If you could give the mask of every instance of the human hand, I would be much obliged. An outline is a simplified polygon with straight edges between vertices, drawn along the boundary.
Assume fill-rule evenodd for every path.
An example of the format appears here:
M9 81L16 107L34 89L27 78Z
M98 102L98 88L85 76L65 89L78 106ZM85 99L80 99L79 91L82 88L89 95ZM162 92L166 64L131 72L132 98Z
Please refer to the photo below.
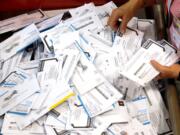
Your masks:
M110 17L109 17L107 25L108 24L112 29L117 30L119 26L118 25L118 21L121 17L122 21L121 26L120 25L120 30L123 34L125 32L128 21L132 18L139 8L143 5L143 1L141 0L131 0L129 1L120 7L113 10Z
M180 71L180 65L178 64L172 64L174 65L167 67L169 66L164 66L153 60L152 59L151 63L154 68L161 73L156 77L157 80L166 78L170 78L177 79L179 75Z

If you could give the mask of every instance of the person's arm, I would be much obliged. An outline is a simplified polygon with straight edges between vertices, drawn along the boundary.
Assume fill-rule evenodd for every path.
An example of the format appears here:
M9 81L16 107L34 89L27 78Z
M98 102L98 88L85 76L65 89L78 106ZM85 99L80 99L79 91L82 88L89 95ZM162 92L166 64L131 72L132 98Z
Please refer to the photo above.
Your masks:
M157 80L162 79L168 78L175 79L179 79L180 75L179 77L180 73L180 65L178 64L173 64L172 66L166 67L168 66L163 66L157 62L153 60L152 59L151 63L154 68L161 73L156 77Z
M115 31L119 27L118 24L118 19L121 18L122 20L121 27L120 25L120 30L123 34L125 32L128 21L134 16L138 9L142 8L143 7L153 5L155 2L155 0L129 0L128 2L118 8L114 9L112 12L110 18L109 16L108 25L111 26Z

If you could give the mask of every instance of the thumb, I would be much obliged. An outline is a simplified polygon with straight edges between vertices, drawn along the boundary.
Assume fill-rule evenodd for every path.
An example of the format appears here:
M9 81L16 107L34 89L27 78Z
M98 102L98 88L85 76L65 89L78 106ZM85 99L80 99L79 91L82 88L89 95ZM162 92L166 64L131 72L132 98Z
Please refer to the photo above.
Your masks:
M151 64L156 70L160 72L164 72L166 70L165 67L160 64L154 60L151 60Z

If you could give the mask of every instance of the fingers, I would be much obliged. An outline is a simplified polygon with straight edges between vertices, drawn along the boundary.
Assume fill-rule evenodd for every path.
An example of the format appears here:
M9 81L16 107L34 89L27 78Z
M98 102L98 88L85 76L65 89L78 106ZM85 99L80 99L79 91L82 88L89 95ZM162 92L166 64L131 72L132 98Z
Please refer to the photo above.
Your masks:
M120 32L125 33L128 22L131 18L129 14L124 12L126 10L122 10L124 9L120 7L120 8L115 9L113 10L111 15L108 20L108 23L107 23L112 29L117 30L118 28L119 26L120 28ZM121 17L122 21L120 26L117 24L119 24L118 22Z
M157 62L153 60L152 59L151 63L154 68L161 73L154 79L158 80L166 78L175 78L173 76L173 72L171 72L170 68L165 66L163 66Z
M163 72L165 72L165 70L166 70L164 66L163 66L157 62L153 60L151 60L151 63L154 68L161 73L157 76L156 76L155 80L159 80L164 78L163 75L164 77Z
M159 80L163 79L161 72L160 74L155 77L155 80Z
M129 21L125 15L122 20L121 26L120 27L120 31L123 33L125 33L128 22Z
M153 60L151 62L152 65L156 70L160 72L164 72L166 69L166 68L157 62Z
M111 15L108 20L108 25L115 30L117 30L118 26L119 28L118 23L118 19L122 17L123 15L123 14L120 9L116 8L118 9L115 9L113 10Z
M114 9L111 14L111 15L108 20L108 25L115 30L117 30L117 22L120 16L117 11L119 9Z

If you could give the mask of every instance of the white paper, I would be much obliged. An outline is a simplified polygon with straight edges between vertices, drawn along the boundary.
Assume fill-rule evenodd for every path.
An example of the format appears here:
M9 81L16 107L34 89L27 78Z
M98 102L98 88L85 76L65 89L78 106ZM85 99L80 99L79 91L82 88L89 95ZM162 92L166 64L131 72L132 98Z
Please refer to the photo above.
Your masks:
M67 122L67 120L69 117L70 111L69 107L68 102L64 102L64 103L55 108L48 113L57 120L61 122L61 124L63 124L65 126Z
M4 20L0 21L0 34L11 31L17 30L33 23L36 23L43 20L47 18L47 17L43 11L41 10L37 10L32 12L27 13L14 17Z
M71 9L69 11L73 18L77 18L82 16L87 15L90 13L92 13L96 10L95 9L94 3L87 3L89 4L84 4L84 5L77 8Z
M49 112L53 104L57 103L61 100L65 98L69 95L72 95L73 92L72 91L68 84L69 80L70 79L73 72L74 72L75 66L76 65L79 58L77 51L76 53L69 53L69 59L67 55L67 57L65 62L60 64L57 62L55 62L56 60L53 62L54 64L58 64L54 67L52 63L49 65L49 64L44 65L43 71L45 71L43 76L42 74L41 79L42 81L41 85L43 89L42 94L39 94L44 96L40 96L41 104L39 104L39 108L30 112L31 113L26 116L21 118L18 123L19 127L22 129L24 128L39 118L48 112ZM54 72L57 72L55 76L52 76L52 68L50 67L53 67L53 73ZM62 73L60 72L59 74L58 69L60 69L61 67L62 69ZM48 76L50 75L51 76L50 78L46 76L46 72L49 74L47 74ZM44 78L48 78L49 81L48 81ZM71 60L75 59L74 60L74 61ZM58 68L56 69L54 69L54 68ZM26 119L26 121L23 120Z
M144 37L144 41L146 41L148 39L156 40L157 39L156 36L156 30L155 21L154 20L146 19L138 19L137 22L137 29L145 33Z
M100 54L108 53L112 51L111 46L112 48L112 43L101 37L96 34L92 33L94 32L90 32L86 31L88 32L79 33L83 36L83 39L87 41L87 42L97 53L97 55Z
M70 27L71 25L73 29L77 31L97 31L97 29L102 29L103 27L103 26L100 21L96 14L94 13L90 13L84 16L82 16L73 20L71 20L64 23L67 23Z
M39 85L35 76L34 75L30 76L25 73L24 73L20 71L15 71L6 78L1 84L1 86L2 90L6 90L7 91L4 95L0 97L1 105L0 115L2 115L14 107L27 98L36 92L38 92L40 90Z
M91 119L85 111L82 105L79 101L77 97L73 97L75 98L72 98L68 100L69 108L70 111L69 116L67 120L66 127L67 130L89 130L89 127L91 130L92 126L92 121Z
M96 7L96 11L97 15L101 21L103 25L104 26L108 25L107 24L108 19L111 14L112 10L116 8L117 8L117 7L113 1L111 1L101 6Z
M33 110L27 115L19 117L17 121L17 124L20 129L23 129L38 119L42 116L46 114L46 113L50 111L52 105L56 103L58 103L56 102L62 99L71 93L72 93L69 89L62 86L61 87L61 91L58 91L57 87L55 90L55 88L51 90L48 91L50 91L47 97L46 96L46 100L43 103L39 109L35 110Z
M0 78L1 82L7 75L8 77L8 73L9 75L14 69L15 68L17 67L20 62L21 59L23 54L22 52L21 52L17 54L8 60L3 62L2 63L2 70L0 70L1 74L1 80Z
M130 121L130 117L127 111L127 109L124 101L118 101L118 103L116 103L113 109L96 117L95 116L94 123L96 128L94 129L93 133L95 134L100 133L104 131L110 126L117 123L128 123Z
M150 60L155 60L161 64L167 66L169 66L175 63L178 59L178 57L174 49L167 49L159 44L151 40L147 40L143 45L137 52L128 62L125 67L122 73L124 75L130 79L134 81L143 86L144 86L159 74L159 72L153 68L151 64L150 65Z
M117 36L116 35L115 40L113 44L113 48L117 53L117 57L119 62L119 66L123 69L126 64L137 51L141 46L143 38L143 34L144 35L141 31L136 30L138 29L134 29L132 30L128 29L127 28L126 33L121 36Z
M79 94L79 99L82 103L90 117L93 117L101 113L102 113L115 102L121 98L122 98L122 94L109 83L98 71L84 56L81 56L80 63L81 61L81 72L85 72L82 70L88 70L88 65L90 66L91 66L91 71L93 68L93 71L89 76L87 79L84 74L84 73L80 75L80 73L78 76L77 72L79 72L78 69L76 70L75 75L74 77L73 75L73 82ZM86 82L87 82L88 87L84 86L84 83L80 83L83 81ZM74 78L76 78L75 76L80 77L81 81L78 81ZM94 81L93 76L96 76L97 80L96 78ZM87 65L87 66L83 67L85 66L82 67L82 65ZM92 79L89 77L92 76ZM85 64L86 62L87 64ZM92 82L94 83L91 83Z
M65 123L62 122L54 117L53 115L49 114L46 120L46 125L50 126L50 127L62 130L65 129Z
M78 90L79 93L83 95L84 94L95 87L96 86L97 86L103 83L104 79L103 78L98 72L96 68L84 57L81 57L81 58L77 65L76 70L73 76L73 79L72 80L75 85L77 90Z
M37 97L37 94L36 93L34 94L23 101L19 104L9 111L10 112L12 113L25 115L29 113L31 109L33 104Z
M54 50L54 46L56 49L59 45L61 48L61 44L58 42L62 40L59 40L59 37L63 36L61 35L67 33L74 31L71 29L72 28L66 25L58 24L60 25L58 25L55 27L49 30L45 31L41 33L40 34L41 39L43 42L47 51L52 53Z
M60 14L55 16L54 16L45 20L44 20L41 22L37 24L36 25L39 31L43 31L54 26L58 24L58 23L61 19L63 15L64 14Z
M118 135L126 134L131 135L141 134L146 135L157 135L157 133L153 130L151 126L144 126L136 119L134 119L128 123L123 123L115 124L108 128L108 131L110 131L110 133Z
M6 40L0 43L0 59L4 61L8 59L24 49L39 38L39 33L35 25L33 24L29 26L18 32L14 34Z
M138 98L131 101L127 103L127 105L128 111L132 118L136 118L138 121L144 125L146 125L150 124L149 109L148 105L147 104L147 98L145 97L138 97Z
M167 109L164 103L160 93L159 91L153 83L150 83L150 84L146 86L144 90L146 94L148 100L149 112L151 123L153 128L157 133L162 134L166 132L167 132L171 131L171 127L170 129L168 122L169 122L169 114Z
M1 133L6 134L43 134L45 133L43 127L36 122L30 125L26 128L24 130L20 130L17 125L17 120L19 116L15 114L7 113L5 116L3 125Z

